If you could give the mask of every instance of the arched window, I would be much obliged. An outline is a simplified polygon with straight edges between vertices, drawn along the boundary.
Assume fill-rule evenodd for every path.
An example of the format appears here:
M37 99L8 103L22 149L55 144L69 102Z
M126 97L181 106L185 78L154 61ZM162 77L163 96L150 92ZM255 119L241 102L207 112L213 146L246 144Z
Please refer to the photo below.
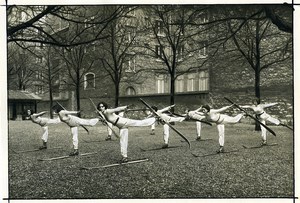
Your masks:
M136 95L136 92L134 88L132 87L128 87L126 90L126 95Z
M202 70L204 71L200 71L199 74L199 91L205 91L209 90L209 72L206 70Z
M157 93L165 93L165 76L161 74L162 75L159 75L156 79L156 83Z
M84 77L84 87L85 91L87 89L94 89L95 87L95 74L90 72L91 73L86 73Z
M190 73L188 74L187 87L187 91L195 91L196 89L196 85L195 87L196 79L195 81L196 75L195 73Z
M175 83L175 91L178 92L183 92L184 90L184 76L182 75L180 76L178 76Z

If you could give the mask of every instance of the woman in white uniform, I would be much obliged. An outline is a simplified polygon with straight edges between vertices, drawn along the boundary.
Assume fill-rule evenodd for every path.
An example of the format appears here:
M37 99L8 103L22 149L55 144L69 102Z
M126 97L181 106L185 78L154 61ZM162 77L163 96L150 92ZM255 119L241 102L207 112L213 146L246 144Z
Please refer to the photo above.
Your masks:
M122 116L117 114L124 112L127 108L127 106L123 106L115 108L108 109L108 105L104 102L100 102L97 106L97 108L105 117L108 122L112 123L112 124L120 129L120 143L121 153L122 157L121 162L128 162L128 158L127 154L128 150L128 127L138 127L151 126L156 120L156 118L152 117L153 118L148 118L141 120L137 120L133 119L125 118Z
M62 110L58 110L58 114L61 121L65 123L69 126L71 130L73 146L74 150L68 155L73 156L79 155L78 144L78 126L92 126L96 125L99 120L99 118L87 119L83 119L73 115L75 114L75 115L79 113L79 111L72 111Z
M253 105L247 105L241 106L242 108L251 109L254 111L256 117L259 121L265 125L266 125L266 121L268 121L276 125L280 125L281 123L279 122L281 121L276 118L274 118L270 115L266 113L264 109L278 104L278 103L259 104L257 100L253 100ZM261 144L262 146L267 144L267 130L261 125L260 124L261 130L262 143Z
M239 122L243 116L244 114L242 113L237 115L233 117L223 114L220 113L223 112L233 106L233 105L224 107L219 109L211 109L209 105L203 105L195 115L200 115L201 117L200 121L201 120L203 119L202 116L204 116L206 121L213 123L216 123L218 131L219 137L219 144L220 146L218 151L216 152L220 153L224 152L225 134L225 125L223 124L234 124ZM191 117L194 119L197 119L197 117L195 116Z
M161 119L166 123L177 122L181 122L185 120L185 117L175 117L168 115L169 114L165 112L169 112L175 105L171 105L171 106L166 107L162 109L158 110L156 106L151 107L156 111L160 118ZM170 129L169 125L165 124L163 126L163 134L164 146L163 144L162 148L168 148L169 138L170 132L169 128Z
M42 146L38 148L41 150L43 149L47 149L48 133L48 125L51 124L55 124L60 123L60 120L58 116L56 119L52 119L43 117L40 116L42 116L47 112L45 111L38 113L34 113L30 110L27 110L27 114L30 119L32 122L37 124L41 126L43 130L43 133L41 138L42 140Z
M190 111L188 108L186 111L186 115L188 119L191 118L195 120L199 120L200 121L196 121L196 140L199 141L201 140L201 132L202 126L200 120L204 119L205 117L206 116L202 116L196 113L201 109L201 107L193 111Z

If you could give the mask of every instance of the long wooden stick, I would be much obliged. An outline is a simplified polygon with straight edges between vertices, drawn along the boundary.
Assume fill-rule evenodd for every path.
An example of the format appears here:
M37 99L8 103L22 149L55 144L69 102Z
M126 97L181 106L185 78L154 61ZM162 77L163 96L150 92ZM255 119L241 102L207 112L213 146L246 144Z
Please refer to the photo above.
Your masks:
M56 160L68 158L75 157L75 156L66 155L64 156L54 157L50 158L38 159L38 161L47 161ZM90 152L92 153L86 153L80 154L77 156L85 156L95 154L98 152Z
M170 124L166 122L163 124L166 124L181 137L188 143L189 147L190 150L191 148L191 144L189 140L180 132L176 129ZM160 117L154 109L152 109L150 105L146 103L143 99L140 98L140 101L149 108L150 111L158 117L160 118Z
M95 109L98 113L102 119L103 122L102 123L106 126L111 129L114 135L118 138L120 138L120 135L117 133L115 131L112 127L109 126L108 122L102 112L98 110L95 104L91 98L89 98L89 99L94 107Z
M81 167L81 169L89 170L93 169L106 168L117 166L126 165L131 164L144 162L148 161L147 157L146 159L142 159L138 160L130 161L123 163L118 163L107 165L102 166L88 167Z
M280 125L286 127L291 130L294 131L292 130L294 129L289 126L285 124L280 123Z

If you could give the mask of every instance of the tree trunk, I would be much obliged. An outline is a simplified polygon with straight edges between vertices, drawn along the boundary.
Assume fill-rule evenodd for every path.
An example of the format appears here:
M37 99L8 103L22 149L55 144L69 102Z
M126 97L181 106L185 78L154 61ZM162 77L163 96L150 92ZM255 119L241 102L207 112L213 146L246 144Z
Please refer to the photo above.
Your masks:
M118 107L119 105L119 90L120 92L119 87L119 83L118 83L116 84L115 85L115 107Z
M175 102L175 79L173 75L171 75L170 90L170 105L173 105Z
M261 60L260 53L260 32L259 34L260 29L260 25L259 21L256 21L256 30L255 47L256 56L255 75L255 95L257 100L257 104L261 103L260 102L260 96L261 98L260 89L260 58ZM259 131L261 130L260 125L257 121L255 125L255 131Z
M49 105L50 113L50 117L52 120L53 116L53 110L52 112L53 100L52 89L51 82L49 82L49 93L50 107Z
M52 86L52 82L51 77L52 77L50 61L50 54L51 48L49 48L48 53L48 60L47 58L48 62L47 60L48 68L48 79L49 93L49 97L50 105L49 103L50 107L49 105L50 113L50 118L53 119L53 109L52 111L53 103L53 97Z
M260 102L260 95L261 97L260 90L260 73L257 69L255 72L255 95L257 99L258 105ZM259 131L261 130L260 125L258 122L256 122L255 127L255 131Z
M78 83L76 86L76 97L77 107L77 111L80 111L80 107L81 109L80 104L80 86ZM79 112L78 116L81 117L81 112Z

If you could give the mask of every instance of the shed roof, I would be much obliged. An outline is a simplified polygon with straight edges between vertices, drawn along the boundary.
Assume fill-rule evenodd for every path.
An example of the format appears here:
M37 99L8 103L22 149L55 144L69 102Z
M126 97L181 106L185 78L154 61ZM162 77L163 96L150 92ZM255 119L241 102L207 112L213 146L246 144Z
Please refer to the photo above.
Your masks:
M11 100L41 100L41 97L38 96L33 93L27 92L28 91L12 90L8 90L8 99Z

